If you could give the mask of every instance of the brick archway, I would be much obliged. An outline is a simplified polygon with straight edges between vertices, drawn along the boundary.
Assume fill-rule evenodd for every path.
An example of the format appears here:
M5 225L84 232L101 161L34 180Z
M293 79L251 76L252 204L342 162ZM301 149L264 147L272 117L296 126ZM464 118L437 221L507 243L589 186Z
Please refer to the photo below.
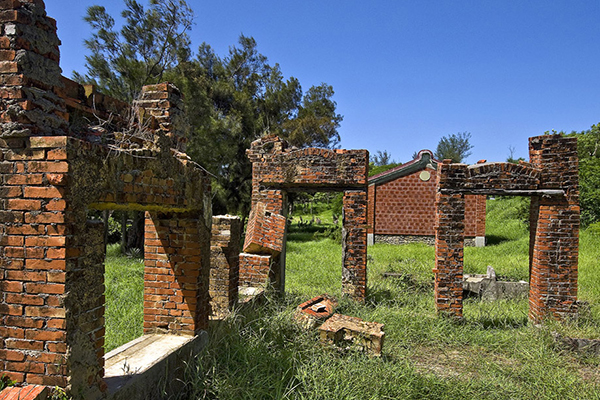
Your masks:
M285 281L285 258L286 212L287 193L291 191L339 191L344 192L342 224L342 293L362 302L366 295L367 215L367 196L368 150L332 150L317 148L297 149L289 148L287 142L275 136L268 136L255 141L247 152L253 166L252 208L246 232L244 251L240 256L240 285L257 286L269 282L283 292Z
M473 165L453 164L447 161L440 165L436 199L437 210L436 221L436 239L435 284L434 288L436 307L439 312L456 317L462 317L462 298L464 227L464 195L470 194L531 196L532 200L530 214L530 262L529 319L537 323L548 317L559 319L576 313L577 286L578 244L580 218L578 176L577 142L575 138L564 138L557 134L529 138L530 163L513 164L509 163L486 163Z

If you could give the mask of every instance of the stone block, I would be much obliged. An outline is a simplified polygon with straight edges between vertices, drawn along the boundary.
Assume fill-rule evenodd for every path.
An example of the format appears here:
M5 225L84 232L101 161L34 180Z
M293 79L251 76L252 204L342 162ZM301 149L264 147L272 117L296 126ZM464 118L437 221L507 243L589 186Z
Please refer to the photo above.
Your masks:
M319 329L320 335L320 339L322 343L332 343L350 349L355 349L367 352L377 356L381 356L382 347L385 334L383 330L384 325L376 322L368 322L356 317L353 317L340 314L335 314L325 322Z

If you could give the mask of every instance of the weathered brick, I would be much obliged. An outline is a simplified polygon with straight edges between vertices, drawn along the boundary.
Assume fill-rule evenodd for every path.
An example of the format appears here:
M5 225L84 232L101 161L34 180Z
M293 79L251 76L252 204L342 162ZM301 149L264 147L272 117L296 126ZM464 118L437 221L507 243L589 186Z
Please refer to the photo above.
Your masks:
M445 162L440 167L438 178L436 237L435 297L437 310L458 317L462 317L462 292L464 221L464 194L471 192L496 194L512 190L529 193L532 197L530 213L530 264L529 319L537 323L546 318L561 319L576 312L577 287L578 240L580 212L579 199L577 145L575 138L564 138L559 135L545 135L529 139L531 164L488 163L478 164L471 167ZM553 189L556 194L550 194L547 189ZM564 254L560 259L554 255Z

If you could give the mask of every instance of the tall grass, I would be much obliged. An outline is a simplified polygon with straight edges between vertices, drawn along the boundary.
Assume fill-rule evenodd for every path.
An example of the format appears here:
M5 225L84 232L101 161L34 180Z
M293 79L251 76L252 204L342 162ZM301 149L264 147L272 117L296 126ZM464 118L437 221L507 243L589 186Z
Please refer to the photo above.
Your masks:
M468 298L464 304L464 320L460 321L437 317L433 300L433 280L434 248L420 244L396 246L379 244L368 248L368 297L362 305L340 297L338 312L385 324L386 337L382 357L370 357L361 353L320 345L316 331L305 331L295 324L293 314L296 306L311 297L326 292L339 297L341 292L341 245L330 239L311 240L317 228L302 231L293 230L288 239L286 276L287 293L284 298L269 296L265 302L243 310L236 310L228 320L214 323L209 329L210 345L188 366L184 390L175 397L182 399L471 399L600 399L600 356L563 350L553 342L552 331L579 337L598 337L600 330L600 282L597 272L600 238L585 231L581 233L579 297L591 305L576 320L533 327L527 320L528 303L526 298L488 302ZM485 272L486 265L493 265L500 275L513 279L527 279L528 236L527 227L517 219L519 199L501 199L488 202L488 236L494 239L486 248L468 248L465 252L465 268L471 272ZM382 273L389 271L402 273L401 278L383 278Z
M105 351L107 352L142 335L143 329L143 285L144 262L138 258L129 258L122 255L119 244L108 245L105 263L105 297L106 301L105 312L105 324L106 328L105 345Z

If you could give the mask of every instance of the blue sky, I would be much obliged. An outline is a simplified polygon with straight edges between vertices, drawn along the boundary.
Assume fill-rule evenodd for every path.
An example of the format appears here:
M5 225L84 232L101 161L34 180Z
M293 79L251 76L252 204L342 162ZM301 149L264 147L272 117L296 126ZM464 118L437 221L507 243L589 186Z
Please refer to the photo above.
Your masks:
M253 1L227 0L210 1L188 0L197 15L191 35L194 47L205 41L223 56L241 33L256 38L259 51L273 63L279 63L285 76L297 76L304 89L325 82L333 86L339 111L344 117L340 131L342 148L387 150L396 161L407 162L415 151L426 148L433 150L442 136L465 131L472 133L473 154L465 161L473 163L480 159L504 161L513 147L516 155L527 158L527 138L552 130L584 130L600 121L600 30L598 24L600 1L594 0L512 0L508 1L464 0L361 0L306 0L302 1L258 0ZM122 0L46 0L47 14L57 20L61 41L61 65L64 75L70 77L72 71L85 72L83 40L91 35L89 28L82 19L88 6L101 3L115 17L123 8Z

